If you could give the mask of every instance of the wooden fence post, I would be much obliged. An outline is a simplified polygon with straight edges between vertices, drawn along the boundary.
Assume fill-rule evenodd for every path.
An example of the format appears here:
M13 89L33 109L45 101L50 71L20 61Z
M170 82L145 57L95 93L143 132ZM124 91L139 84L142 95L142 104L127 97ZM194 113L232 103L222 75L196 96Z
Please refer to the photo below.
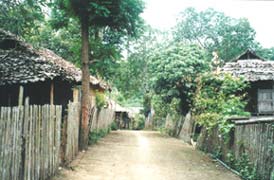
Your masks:
M18 102L18 106L22 106L23 104L23 97L24 91L24 87L20 85L19 87L19 91Z

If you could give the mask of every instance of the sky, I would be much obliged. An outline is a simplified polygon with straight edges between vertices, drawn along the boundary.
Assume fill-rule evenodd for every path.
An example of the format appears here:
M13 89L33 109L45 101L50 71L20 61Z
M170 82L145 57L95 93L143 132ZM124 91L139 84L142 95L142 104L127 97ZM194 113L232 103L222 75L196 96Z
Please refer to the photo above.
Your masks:
M240 0L177 0L145 0L146 7L142 16L148 24L155 28L162 30L167 30L172 27L176 24L176 20L180 12L181 12L188 7L193 7L200 11L208 8L212 8L218 11L224 12L228 16L236 18L244 17L248 19L251 25L256 31L256 40L261 43L264 48L274 47L274 1L270 1Z

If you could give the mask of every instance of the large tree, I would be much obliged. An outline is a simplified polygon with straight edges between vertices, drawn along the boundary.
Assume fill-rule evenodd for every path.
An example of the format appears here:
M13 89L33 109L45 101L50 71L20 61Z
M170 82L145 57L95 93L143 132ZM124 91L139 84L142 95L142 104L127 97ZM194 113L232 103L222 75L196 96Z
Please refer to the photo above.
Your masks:
M59 22L59 26L64 26L68 24L71 18L75 18L79 20L81 29L81 35L82 49L81 53L82 65L82 100L81 102L82 116L80 132L80 149L87 149L88 141L88 131L89 133L88 125L89 121L88 114L90 101L89 94L89 27L91 27L94 33L101 29L108 28L114 31L122 33L129 36L136 36L136 31L141 23L140 13L143 11L143 4L141 0L81 0L83 1L75 0L55 0L54 5L53 15Z
M234 58L240 54L247 49L251 48L253 49L257 47L257 44L255 40L255 31L250 25L247 19L242 18L238 19L232 18L228 16L221 12L216 11L213 9L207 9L207 10L198 12L195 8L189 8L184 11L178 19L178 22L174 30L174 37L176 41L185 42L196 43L207 50L210 55L213 51L217 51L220 57L226 61Z
M161 97L161 99L164 103L169 104L175 99L179 99L179 113L185 115L189 111L192 104L192 98L196 90L196 83L195 81L198 76L209 69L209 65L205 59L205 52L201 48L196 45L187 45L180 43L173 43L168 46L166 46L156 49L153 54L150 55L149 60L149 67L150 81L151 87L154 93Z

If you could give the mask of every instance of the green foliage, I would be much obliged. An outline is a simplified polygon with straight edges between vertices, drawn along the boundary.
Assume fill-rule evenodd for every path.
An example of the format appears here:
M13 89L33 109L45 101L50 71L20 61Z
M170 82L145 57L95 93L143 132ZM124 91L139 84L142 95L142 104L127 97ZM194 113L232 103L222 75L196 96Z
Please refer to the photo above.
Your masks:
M274 47L268 48L258 47L256 50L256 54L257 54L261 57L268 60L274 60Z
M116 122L112 122L111 125L110 129L113 130L118 130L118 127Z
M39 23L44 21L44 15L42 9L43 5L45 8L47 4L47 0L22 0L18 1L2 0L0 2L0 20L1 28L11 31L11 32L24 37L25 38L31 37L33 35L37 35L41 23Z
M89 141L88 143L89 145L97 143L99 139L103 138L104 137L110 132L111 128L110 127L103 129L95 130L91 132L89 132L89 137L88 135Z
M240 19L235 19L227 16L226 17L224 13L216 11L213 9L209 9L199 12L193 8L189 8L184 11L179 19L174 32L174 37L176 41L197 43L201 46L206 49L210 56L213 51L217 51L220 57L225 60L230 60L234 58L247 49L251 48L252 49L256 48L258 44L255 40L255 31L250 25L247 19L242 18Z
M154 110L154 114L153 118L154 124L155 127L159 128L160 132L164 133L164 134L172 136L176 136L176 128L178 124L181 119L182 115L180 109L180 104L181 100L176 98L173 98L169 104L165 103L160 96L154 95L152 99L152 106Z
M239 78L234 78L230 75L226 74L218 75L211 73L205 73L198 81L199 86L195 97L193 109L193 114L197 122L198 123L203 126L210 130L216 127L226 140L230 131L234 126L231 122L227 121L227 118L234 116L249 116L250 114L244 110L247 103L244 100L245 94L243 93L245 89L248 85L243 79Z
M137 39L129 38L126 46L124 47L125 51L125 59L118 61L118 65L115 70L115 74L112 82L117 88L121 93L124 99L120 104L132 104L133 101L138 102L137 106L141 106L143 102L143 98L150 90L150 84L149 79L148 66L149 56L155 53L155 48L160 46L168 41L166 37L165 33L155 30L148 26L145 26L143 34Z
M88 17L89 21L89 26L96 28L103 28L107 27L114 32L119 32L120 36L126 36L128 35L133 36L137 36L143 24L143 20L139 16L143 11L144 5L141 0L120 0L116 1L112 0L100 0L102 1L92 0L81 1L75 0L55 0L52 4L53 9L52 14L52 23L56 28L66 27L69 23L70 17L75 17L80 19Z
M153 54L150 55L149 60L149 64L150 82L153 90L155 94L159 95L164 103L171 103L172 99L176 98L180 99L180 110L183 114L189 111L190 106L192 103L192 99L193 95L196 90L196 84L195 79L202 73L206 71L209 67L207 62L205 61L204 52L202 49L195 45L185 45L181 43L173 43L168 46L156 49Z
M143 100L143 104L144 110L143 108L143 113L145 116L146 118L148 116L151 110L151 94L148 93L144 95Z
M257 173L256 166L250 162L250 160L247 153L242 154L238 160L236 159L234 154L230 152L231 153L227 153L226 158L227 156L228 165L238 171L241 177L246 180L259 180Z
M137 114L132 121L132 129L135 130L140 130L144 129L145 125L145 116L141 114Z
M95 98L96 106L98 109L102 109L106 104L107 103L105 97L104 93L103 93L96 91L95 94Z
M165 127L165 123L166 117L168 113L168 110L169 108L167 103L163 102L162 98L158 95L153 95L152 98L151 102L151 106L152 106L155 112L153 119L155 126L159 128L163 128Z

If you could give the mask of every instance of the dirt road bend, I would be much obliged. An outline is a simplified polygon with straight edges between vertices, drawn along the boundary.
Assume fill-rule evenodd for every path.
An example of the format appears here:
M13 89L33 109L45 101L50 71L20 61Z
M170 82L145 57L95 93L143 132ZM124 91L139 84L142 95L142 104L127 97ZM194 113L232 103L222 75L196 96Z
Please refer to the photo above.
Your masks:
M219 164L215 163L207 156L188 145L177 139L163 136L157 132L145 131L116 131L111 133L94 145L89 147L89 150L84 153L80 153L77 159L73 161L69 168L61 170L60 173L52 180L241 180L237 176L228 171Z

